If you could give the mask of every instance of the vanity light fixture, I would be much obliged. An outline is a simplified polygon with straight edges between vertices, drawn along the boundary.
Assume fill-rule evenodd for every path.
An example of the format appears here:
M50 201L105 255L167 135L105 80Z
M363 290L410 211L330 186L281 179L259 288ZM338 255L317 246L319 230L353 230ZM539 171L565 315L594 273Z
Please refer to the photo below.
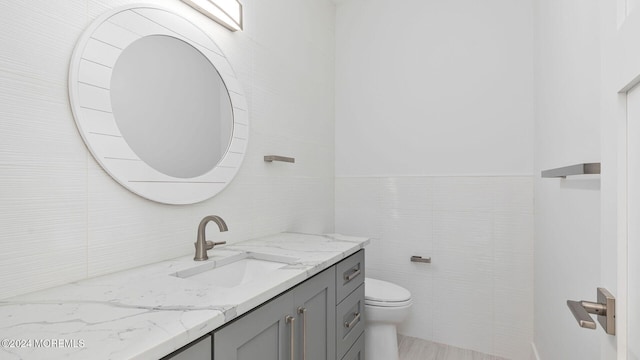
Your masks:
M185 3L217 22L231 31L243 30L243 5L237 0L181 0Z

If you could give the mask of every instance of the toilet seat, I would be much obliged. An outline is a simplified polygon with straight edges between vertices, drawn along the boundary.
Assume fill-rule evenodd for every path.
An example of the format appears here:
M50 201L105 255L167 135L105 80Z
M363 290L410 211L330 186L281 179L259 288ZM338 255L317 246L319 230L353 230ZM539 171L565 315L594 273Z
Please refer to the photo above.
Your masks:
M371 278L365 278L365 305L369 306L384 307L400 307L409 306L412 304L411 293L406 289L395 284L380 280Z
M386 302L378 301L366 300L365 298L365 304L366 306L377 307L403 307L412 305L412 300L410 299L406 301L402 302Z

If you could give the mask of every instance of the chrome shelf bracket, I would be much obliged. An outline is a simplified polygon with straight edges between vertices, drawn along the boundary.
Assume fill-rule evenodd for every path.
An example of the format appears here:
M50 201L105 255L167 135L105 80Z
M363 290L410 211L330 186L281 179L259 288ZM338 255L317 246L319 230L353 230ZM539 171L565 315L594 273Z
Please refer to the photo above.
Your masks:
M569 166L546 170L542 171L541 174L542 178L565 178L568 176L580 175L601 174L601 163L583 163Z

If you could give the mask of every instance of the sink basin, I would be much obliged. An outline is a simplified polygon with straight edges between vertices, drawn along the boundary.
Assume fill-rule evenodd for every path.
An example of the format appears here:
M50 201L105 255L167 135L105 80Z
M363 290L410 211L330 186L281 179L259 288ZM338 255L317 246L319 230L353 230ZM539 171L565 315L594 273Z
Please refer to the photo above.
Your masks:
M234 288L251 282L269 277L271 273L290 264L296 262L295 258L279 256L274 256L263 254L247 253L229 260L230 262L223 261L207 263L183 270L170 275L190 280L221 288Z
M255 259L243 259L232 263L214 268L189 277L189 279L197 281L210 283L218 287L231 288L242 285L255 280L268 276L269 272L276 270L287 265L286 263L275 262Z

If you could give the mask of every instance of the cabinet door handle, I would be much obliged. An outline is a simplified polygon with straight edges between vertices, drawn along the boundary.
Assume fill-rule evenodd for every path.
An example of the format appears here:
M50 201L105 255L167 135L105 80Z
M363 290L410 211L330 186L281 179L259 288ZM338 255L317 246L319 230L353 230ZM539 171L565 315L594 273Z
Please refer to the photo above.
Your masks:
M285 318L286 323L290 324L290 358L291 360L295 360L295 317L293 317L289 315L288 314Z
M306 328L306 315L307 309L303 307L299 307L298 309L298 313L302 315L302 345L303 349L302 356L302 360L306 360L306 345L307 339Z
M361 316L360 312L356 312L355 314L354 312L354 318L350 321L352 322L345 322L344 325L347 328L351 328L355 326L358 322Z
M348 282L349 281L353 280L356 277L361 274L361 270L359 269L355 270L355 271L348 275L345 274L344 276L344 280Z

